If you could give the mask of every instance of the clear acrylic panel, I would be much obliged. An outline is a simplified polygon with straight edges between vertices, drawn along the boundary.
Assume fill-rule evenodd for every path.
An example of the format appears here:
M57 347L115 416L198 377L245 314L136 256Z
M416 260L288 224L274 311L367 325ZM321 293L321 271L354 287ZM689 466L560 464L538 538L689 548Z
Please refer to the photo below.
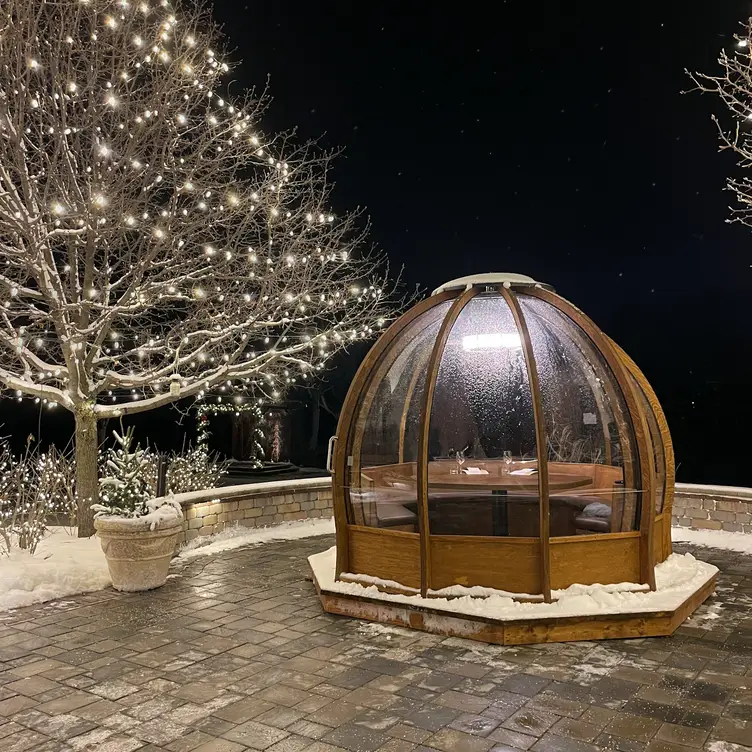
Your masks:
M665 492L666 474L666 464L663 440L654 411L644 391L637 380L630 374L630 379L634 389L638 396L647 419L652 446L656 483L655 511L656 515L662 513Z
M528 295L519 294L518 299L529 331L540 384L542 409L547 439L550 499L550 537L638 530L641 495L639 464L633 427L622 392L614 375L602 355L585 332L568 317L546 302Z
M471 535L537 537L539 533L539 508L536 441L532 397L519 333L508 305L501 296L495 293L480 295L470 300L458 317L451 330L440 362L430 418L428 454L428 508L430 532L436 535Z
M353 461L348 470L349 520L355 524L417 532L416 462L420 415L424 392L426 367L442 322L451 304L444 301L418 317L394 341L375 367L374 379L361 396L351 445L347 450Z

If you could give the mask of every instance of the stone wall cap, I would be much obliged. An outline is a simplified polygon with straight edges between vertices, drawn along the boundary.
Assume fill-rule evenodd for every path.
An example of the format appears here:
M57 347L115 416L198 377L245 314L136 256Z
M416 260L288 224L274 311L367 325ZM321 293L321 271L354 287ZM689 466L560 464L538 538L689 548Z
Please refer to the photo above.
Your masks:
M204 503L214 501L230 501L239 497L250 496L256 496L276 492L293 491L326 488L331 487L331 477L324 477L320 478L305 478L244 484L176 494L171 498L184 506L189 504Z
M691 484L683 483L676 483L676 493L698 496L723 496L729 498L735 498L752 500L752 488L717 485Z

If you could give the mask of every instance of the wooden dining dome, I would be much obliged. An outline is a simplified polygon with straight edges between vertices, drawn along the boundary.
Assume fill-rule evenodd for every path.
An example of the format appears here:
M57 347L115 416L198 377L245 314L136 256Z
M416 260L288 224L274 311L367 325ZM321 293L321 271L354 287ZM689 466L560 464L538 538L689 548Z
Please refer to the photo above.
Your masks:
M369 578L381 588L427 596L452 586L479 586L549 601L553 591L575 584L638 582L655 589L655 566L671 554L670 523L674 481L673 451L666 421L655 394L634 362L582 312L547 286L520 274L486 274L448 282L395 321L371 350L354 379L341 414L333 457L333 482L337 542L335 578Z

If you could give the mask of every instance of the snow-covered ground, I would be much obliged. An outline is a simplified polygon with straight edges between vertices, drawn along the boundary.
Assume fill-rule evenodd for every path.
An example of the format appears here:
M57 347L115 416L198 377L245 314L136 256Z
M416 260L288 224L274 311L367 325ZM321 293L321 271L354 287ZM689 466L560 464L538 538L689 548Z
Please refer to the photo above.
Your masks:
M53 528L40 543L34 556L15 548L9 556L0 556L0 612L105 588L111 584L106 563L98 538L79 539L63 528ZM198 556L211 555L248 545L256 545L275 540L292 540L335 533L332 519L318 519L290 523L259 529L232 527L214 536L207 536L196 539L182 548L178 560L185 561ZM719 531L700 531L673 527L673 539L699 545L737 551L752 555L752 535ZM452 589L440 595L462 595ZM592 597L586 590L581 588L579 596ZM431 598L432 606L441 599ZM473 591L465 595L482 595Z
M695 559L691 554L673 554L664 562L656 566L656 591L645 591L642 586L629 583L606 585L573 585L566 589L551 592L556 600L551 603L532 603L513 600L508 593L500 591L480 599L466 594L452 599L436 597L423 599L420 595L406 595L382 592L374 584L366 586L354 582L334 581L336 546L308 558L321 590L381 601L386 605L405 605L504 621L541 619L555 617L573 617L627 613L644 613L676 609L691 595L697 591L719 571L715 566Z
M292 540L335 533L335 528L333 518L306 520L281 524L264 528L255 529L238 526L227 528L223 531L214 535L198 537L186 544L181 550L178 559L185 560L199 556L210 555L248 545L253 545L275 540Z
M67 528L52 528L40 543L34 555L15 548L9 556L0 556L0 612L6 611L73 595L104 589L111 584L108 567L97 536L80 540ZM276 540L291 540L334 533L334 524L332 519L318 519L284 524L268 528L252 529L238 526L230 528L214 536L201 537L187 544L180 552L179 560L187 560L197 556L209 555L248 545L254 545Z
M712 530L699 530L680 527L672 527L672 540L676 542L686 542L691 544L752 554L752 534Z
M55 527L39 543L35 555L15 548L9 555L0 557L0 611L5 611L72 595L95 591L106 588L111 582L106 561L97 537L78 539L65 528Z

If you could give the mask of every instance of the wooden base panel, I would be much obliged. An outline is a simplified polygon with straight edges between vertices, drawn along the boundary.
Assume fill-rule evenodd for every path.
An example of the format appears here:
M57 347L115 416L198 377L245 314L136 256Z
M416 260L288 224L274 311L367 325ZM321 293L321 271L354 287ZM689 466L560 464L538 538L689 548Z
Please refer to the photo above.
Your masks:
M669 636L715 591L716 575L705 584L674 611L577 617L563 617L522 621L497 621L480 617L472 617L423 606L417 607L370 598L364 598L321 590L314 573L313 580L325 612L424 631L445 636L461 637L501 645L513 645L555 642Z

